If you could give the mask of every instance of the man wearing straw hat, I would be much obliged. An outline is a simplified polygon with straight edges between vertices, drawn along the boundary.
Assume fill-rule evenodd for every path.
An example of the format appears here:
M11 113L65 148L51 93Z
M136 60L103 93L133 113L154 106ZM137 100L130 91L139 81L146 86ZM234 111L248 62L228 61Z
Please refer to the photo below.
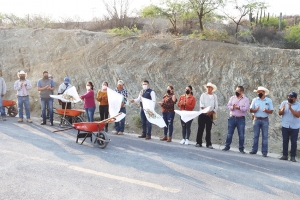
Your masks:
M32 123L32 121L30 118L30 109L29 94L29 90L31 90L32 89L31 82L25 78L27 78L27 73L26 73L22 70L17 73L19 80L15 81L14 86L14 90L18 91L17 92L18 102L19 113L19 117L18 122L23 122L23 106L25 107L25 111L27 120L27 122Z
M210 82L203 86L206 88L207 92L202 94L200 97L200 107L201 109L205 109L207 107L211 106L211 108L209 112L199 115L198 120L198 126L196 142L196 147L202 147L202 139L204 130L206 127L206 134L205 138L206 142L206 147L212 149L213 149L211 141L211 131L213 120L213 114L217 112L218 106L217 95L213 94L217 89L216 85L212 84Z
M258 145L260 133L260 129L262 133L262 147L261 151L263 157L267 157L268 149L268 136L269 120L268 116L273 113L273 109L274 111L272 100L269 98L265 96L269 94L269 90L265 87L259 86L257 90L254 90L254 92L257 92L258 97L254 98L250 106L250 113L254 113L253 125L253 129L254 133L252 151L248 152L251 154L256 154L258 150Z

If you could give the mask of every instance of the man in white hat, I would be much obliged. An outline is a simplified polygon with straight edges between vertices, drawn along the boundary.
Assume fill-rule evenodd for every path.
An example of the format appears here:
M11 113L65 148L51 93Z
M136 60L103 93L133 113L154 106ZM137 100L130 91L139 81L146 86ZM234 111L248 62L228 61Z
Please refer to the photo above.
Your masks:
M70 78L66 76L64 79L64 83L63 83L59 86L58 93L59 95L62 94L67 90L71 88L73 86L70 83ZM59 100L59 104L62 105L62 109L65 109L65 106L67 109L71 109L71 102L63 102Z
M258 150L258 145L260 133L260 129L262 133L262 148L261 150L263 157L267 157L268 149L268 136L269 120L268 116L273 113L273 109L274 111L272 100L269 98L265 96L269 94L269 90L265 87L259 86L257 90L254 90L254 92L257 92L258 97L254 98L250 106L250 113L254 113L253 125L253 129L254 133L252 151L248 152L251 154L256 154Z
M32 121L30 118L30 109L29 94L29 90L31 90L32 89L31 82L25 78L27 78L27 73L26 73L22 70L17 73L19 80L15 81L14 86L14 90L18 91L17 92L18 102L19 113L19 117L18 122L23 122L23 106L25 107L25 111L27 120L27 122L32 123Z
M6 121L6 117L5 110L2 103L2 99L6 93L6 84L4 80L1 76L2 76L2 70L0 70L0 108L1 116L3 121Z
M211 107L209 111L209 112L199 115L198 120L198 126L196 142L196 147L202 147L202 139L204 130L206 127L206 134L205 138L206 142L206 147L212 149L213 149L211 141L211 131L213 120L213 114L217 112L218 106L218 102L217 97L214 93L217 89L216 85L212 84L210 82L203 86L206 88L206 92L201 95L200 98L200 109L204 109L210 106Z
M118 80L117 84L117 88L114 90L117 92L122 95L123 95L123 99L119 113L120 112L127 114L126 113L126 109L125 105L127 101L128 96L128 92L127 91L124 87L124 81L122 80ZM115 122L115 131L112 131L114 134L123 135L123 134L125 127L125 117L119 122Z

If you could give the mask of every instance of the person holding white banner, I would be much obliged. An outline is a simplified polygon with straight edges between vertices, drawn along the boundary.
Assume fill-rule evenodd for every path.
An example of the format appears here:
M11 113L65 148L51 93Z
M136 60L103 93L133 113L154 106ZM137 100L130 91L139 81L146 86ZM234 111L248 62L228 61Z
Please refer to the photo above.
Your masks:
M192 88L190 85L186 87L186 91L185 94L181 95L178 102L178 107L181 109L179 110L193 111L196 104L196 99L193 95ZM193 119L187 122L184 122L181 118L182 132L182 138L183 138L180 142L180 144L184 144L189 145L189 139L191 131L191 126Z
M140 102L140 108L141 106L140 112L140 116L141 118L143 131L141 135L137 137L141 138L145 138L147 140L151 139L151 135L152 125L147 119L144 111L142 101L142 97L153 101L154 102L156 101L156 97L155 93L150 87L149 81L145 80L144 80L142 84L143 90L140 91L138 98L131 100L131 103L137 102L136 103ZM148 132L147 130L148 127Z
M86 85L86 90L87 90L86 94L80 96L81 99L84 100L84 106L88 120L88 122L93 122L94 120L94 114L96 107L95 101L94 98L94 92L93 83L91 82L87 82Z
M208 107L210 107L210 108L209 112L205 113L199 115L198 120L198 126L196 142L196 147L202 147L202 141L204 129L206 129L206 134L205 138L206 142L206 147L212 149L213 149L211 141L211 132L213 120L213 114L217 112L218 106L218 102L217 97L214 93L217 89L216 85L212 84L210 82L203 86L206 88L206 92L201 95L200 98L200 107L202 110Z
M126 114L126 109L125 105L127 101L128 96L128 92L127 91L124 87L124 81L119 79L117 87L114 91L120 94L124 96L123 97L120 110L119 113L121 112L125 114ZM119 135L123 135L123 134L125 127L125 117L119 122L115 122L115 128L116 130L112 133Z
M163 118L167 126L165 127L164 128L164 137L160 138L161 141L165 141L170 142L172 141L173 125L174 115L175 117L174 106L177 101L176 97L174 93L174 87L170 85L170 86L167 87L167 92L163 97L163 98L162 102L158 102L162 109ZM169 137L167 137L168 129L169 131Z

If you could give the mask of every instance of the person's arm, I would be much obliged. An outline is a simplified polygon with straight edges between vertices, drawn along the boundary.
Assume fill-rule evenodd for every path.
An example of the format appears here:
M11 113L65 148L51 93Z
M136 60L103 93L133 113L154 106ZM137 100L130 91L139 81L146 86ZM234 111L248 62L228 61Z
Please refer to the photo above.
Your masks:
M94 92L91 90L85 94L80 97L82 98L86 98L94 96Z
M190 101L188 97L187 99L186 106L186 110L193 110L196 104L196 98L193 96L189 97L191 98Z
M205 96L204 92L202 95L201 93L200 100L200 108L203 109L205 108L204 101L205 101L204 97L205 99L204 94Z
M242 105L241 106L240 105L238 109L242 111L243 112L244 112L248 111L250 106L249 99L245 97L242 97L246 99L244 100Z
M176 99L177 100L175 95L173 95L172 98L173 102L176 103Z
M154 102L156 102L156 96L154 91L151 91L150 96L151 96L151 100Z
M179 98L177 105L179 108L180 108L183 102L182 101L182 96L183 98L182 94Z
M21 85L19 81L17 80L14 84L14 90L18 90L17 91L21 89Z
M299 118L300 116L300 111L296 111L292 109L292 104L288 103L288 107L291 112L295 117Z
M216 113L218 109L218 104L217 95L213 94L214 96L214 107L213 112Z
M31 90L32 88L31 82L28 80L26 80L26 82L25 86L27 90Z
M283 101L280 106L278 114L281 115L283 115L285 110L285 104Z
M142 90L139 94L139 95L136 99L132 99L131 102L132 103L138 103L142 100L141 99L142 94L141 96L142 92Z
M100 95L100 92L102 91L98 91L96 99L99 103L100 102L102 98Z
M51 80L51 82L49 90L53 91L55 88L55 84L53 80Z
M6 93L6 84L3 78L3 85L2 98Z
M235 110L234 109L233 104L233 97L231 97L227 105L227 108L231 111Z
M40 81L39 80L37 84L38 88L38 91L43 91L48 89L49 88L51 87L48 85L44 87L41 87Z

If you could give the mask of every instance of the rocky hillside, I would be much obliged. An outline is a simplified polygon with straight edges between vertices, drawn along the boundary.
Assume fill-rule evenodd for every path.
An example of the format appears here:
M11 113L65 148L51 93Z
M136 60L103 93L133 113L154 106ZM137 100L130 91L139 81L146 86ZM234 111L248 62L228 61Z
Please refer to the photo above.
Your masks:
M134 37L122 38L104 33L77 30L29 29L0 29L0 62L4 78L8 86L8 93L5 99L16 99L13 83L17 78L17 71L22 69L28 72L28 78L35 87L31 92L31 104L32 110L38 117L40 110L36 85L44 70L48 70L54 77L57 88L67 74L71 79L71 83L77 87L80 94L84 93L86 81L92 81L98 89L103 81L108 81L110 87L115 87L117 80L121 79L125 81L125 85L129 93L130 98L136 98L141 88L141 82L145 79L149 80L152 88L156 91L157 97L161 99L168 85L174 85L177 96L185 92L186 85L192 85L194 94L198 101L201 94L206 89L202 86L208 82L214 83L218 86L217 94L220 107L216 124L213 128L213 142L223 144L227 133L227 120L229 113L226 108L227 101L234 93L235 87L242 84L245 88L247 98L252 99L257 95L252 91L261 85L266 87L272 92L269 96L275 104L275 110L270 119L270 141L274 142L269 145L279 148L281 136L280 125L281 119L277 113L279 105L285 99L288 92L293 90L299 93L300 82L299 78L300 68L300 51L253 47L206 41L201 41L185 38L147 38ZM128 106L128 111L126 132L141 132L134 123L133 118L138 115L138 106L133 104ZM253 134L251 117L250 112L247 117L246 146L250 149ZM174 138L181 138L180 119L176 116ZM191 139L195 140L197 128L197 119L192 124L193 129ZM163 134L163 130L155 127L152 134L159 136ZM158 105L155 110L160 113ZM82 107L81 103L75 107ZM196 109L200 108L198 103Z

